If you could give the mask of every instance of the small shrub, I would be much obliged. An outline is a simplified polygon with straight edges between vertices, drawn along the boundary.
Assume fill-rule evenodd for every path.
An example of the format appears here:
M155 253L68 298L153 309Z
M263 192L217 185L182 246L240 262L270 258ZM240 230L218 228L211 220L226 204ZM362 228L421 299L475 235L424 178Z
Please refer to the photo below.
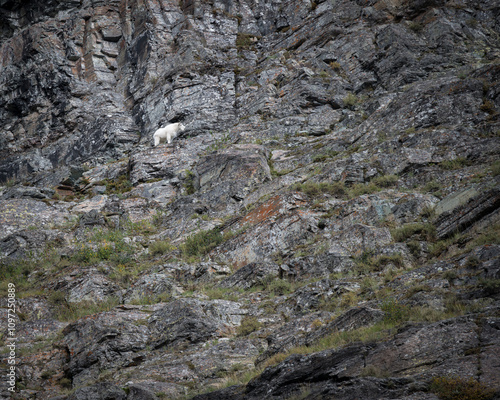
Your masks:
M492 399L495 395L495 390L484 385L472 378L446 377L434 377L430 386L430 391L437 395L442 400L485 400Z
M109 179L105 179L99 183L106 186L106 192L110 194L119 194L129 192L132 188L132 184L126 175L124 174L113 180Z
M256 38L258 41L258 37L256 35L244 33L239 33L237 34L236 43L236 47L241 48L248 48L254 45L256 41Z
M493 176L497 176L500 175L500 161L495 161L491 166L491 172Z
M292 285L289 281L282 279L274 279L269 283L267 285L266 290L267 290L273 293L274 295L279 296L290 293Z
M189 195L194 194L196 190L194 184L195 179L195 175L192 171L188 170L186 170L186 178L184 183L184 187L186 191L186 194Z
M210 230L205 231L201 231L195 234L188 237L184 243L180 247L183 254L188 257L199 257L203 256L207 254L213 249L224 241L224 238L218 227Z
M381 308L385 313L384 318L384 322L397 324L409 319L409 310L407 306L399 302L393 298L388 298L381 304Z
M361 372L360 376L366 377L370 376L378 378L388 378L390 375L388 371L386 371L375 365L371 364L372 365L367 365Z
M324 182L319 183L311 182L306 183L293 185L292 188L294 190L300 191L312 197L316 197L321 195L326 194L332 195L338 197L345 197L347 194L347 190L343 182L336 182L332 183Z
M359 103L359 98L354 94L350 92L349 92L343 100L343 103L345 107L350 108L354 107L355 105Z
M439 165L442 169L449 170L454 170L462 168L467 166L471 164L470 163L466 158L462 157L459 157L454 159L442 161Z
M64 292L59 291L55 291L51 293L48 298L49 303L50 303L55 306L61 306L66 304L66 297L64 293Z
M474 269L478 267L480 263L480 260L475 256L471 256L469 257L468 258L466 264L465 262L465 267L468 268Z
M482 289L485 293L487 295L494 295L498 293L500 293L500 279L481 279L478 283L478 287Z
M69 389L73 388L72 387L72 383L70 379L68 378L62 378L61 380L60 378L59 384L62 388Z
M403 258L401 254L393 254L391 255L380 255L375 258L373 262L373 263L376 268L376 269L381 270L386 266L389 264L393 264L396 268L402 268L404 267L404 263Z
M42 373L40 376L43 380L47 380L48 379L54 375L54 372L53 371L49 371L47 370L43 372Z
M490 100L483 100L485 101L481 104L480 109L481 110L488 113L492 115L496 113L494 103Z
M416 33L418 33L422 31L424 27L421 23L415 22L411 22L408 26L410 30L411 30Z
M402 242L406 240L416 234L420 234L423 239L430 241L435 239L435 228L432 224L428 223L410 223L398 228L391 230L391 234L393 238L396 242Z
M246 336L253 332L258 330L261 326L261 324L257 319L256 317L252 316L245 316L242 320L241 324L237 329L237 335L240 336Z
M346 308L352 307L358 304L359 300L357 294L353 292L348 292L344 294L343 294L341 298L340 307L345 309Z
M371 194L379 191L381 189L378 187L372 182L365 184L361 183L357 183L351 186L348 190L348 194L350 198L353 198L367 194Z
M425 193L433 193L438 191L441 189L441 185L437 182L434 180L432 180L428 182L422 187L421 191Z
M340 63L333 61L331 62L329 63L331 64L329 64L331 68L335 71L339 71L341 68L341 67Z
M374 178L371 182L380 187L387 188L395 186L397 183L399 178L395 175L385 175Z
M165 254L175 249L175 246L172 245L169 240L164 240L162 241L158 241L154 242L149 245L149 250L150 254L155 255L160 255Z

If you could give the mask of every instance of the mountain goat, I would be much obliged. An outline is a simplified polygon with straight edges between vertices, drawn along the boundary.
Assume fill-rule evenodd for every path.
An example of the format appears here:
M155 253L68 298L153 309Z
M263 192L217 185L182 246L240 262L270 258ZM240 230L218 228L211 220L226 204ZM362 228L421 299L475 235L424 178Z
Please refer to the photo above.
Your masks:
M169 124L162 128L156 130L153 136L154 140L154 146L156 146L166 139L169 144L171 143L174 138L178 136L179 133L184 131L185 127L181 122Z

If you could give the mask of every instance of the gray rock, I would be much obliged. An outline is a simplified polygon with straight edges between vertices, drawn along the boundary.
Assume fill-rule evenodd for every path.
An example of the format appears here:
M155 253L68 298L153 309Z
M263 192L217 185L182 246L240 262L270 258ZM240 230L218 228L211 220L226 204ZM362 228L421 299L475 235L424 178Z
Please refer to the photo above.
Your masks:
M481 219L484 218L490 214L497 212L500 206L500 190L496 188L470 199L467 203L457 207L450 211L440 214L435 223L438 237L443 238L447 237L454 233L459 232Z
M206 341L210 339L220 337L221 333L225 331L230 331L240 324L242 317L245 313L241 308L240 304L235 302L223 300L203 301L192 299L179 299L171 302L161 309L155 312L149 319L149 328L152 333L152 342L155 349L164 346L170 347L182 345L188 343L197 343Z
M180 293L180 290L170 278L163 274L153 273L155 274L148 274L143 276L135 282L132 285L125 293L123 297L124 304L136 301L147 300L153 300L161 296L172 296Z
M68 400L104 400L108 399L121 400L126 400L127 396L124 390L120 387L114 384L110 383L100 383L90 386L83 387L78 389L72 394L68 398Z

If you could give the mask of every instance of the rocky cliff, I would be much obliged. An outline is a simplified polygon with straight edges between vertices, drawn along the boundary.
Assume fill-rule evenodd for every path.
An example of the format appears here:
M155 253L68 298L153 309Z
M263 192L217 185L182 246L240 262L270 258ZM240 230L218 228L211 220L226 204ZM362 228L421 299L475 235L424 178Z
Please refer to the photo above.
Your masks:
M500 7L494 0L294 0L205 0L23 0L0 0L0 238L1 376L7 377L12 348L7 323L15 327L15 388L7 378L0 380L1 398L49 400L148 399L500 399L500 16ZM173 143L153 147L152 132L171 122L182 122L187 128ZM15 286L16 315L9 314L10 300Z

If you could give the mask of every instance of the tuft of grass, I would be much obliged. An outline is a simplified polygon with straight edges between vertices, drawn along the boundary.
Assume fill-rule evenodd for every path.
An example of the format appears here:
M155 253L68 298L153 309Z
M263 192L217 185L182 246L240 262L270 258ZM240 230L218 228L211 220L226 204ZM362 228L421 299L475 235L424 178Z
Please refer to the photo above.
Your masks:
M500 244L500 223L492 225L487 228L479 233L471 242L467 247L467 249L471 249L477 246L489 245L496 244Z
M441 189L441 185L436 181L434 180L432 180L428 182L420 189L421 192L426 193L433 193L437 192Z
M186 170L186 176L185 181L183 185L187 195L189 195L194 194L196 190L194 185L195 179L195 175L192 171L188 170Z
M403 322L409 320L410 314L408 307L395 299L391 297L382 302L381 307L382 311L385 313L384 317L384 321L388 323L399 324Z
M218 227L213 229L199 232L188 237L185 241L180 247L182 253L186 258L195 257L199 257L203 256L207 254L213 249L223 242L225 238Z
M175 250L175 246L172 245L169 240L164 240L162 241L158 241L154 242L149 245L149 250L150 254L155 255L162 255L172 251Z
M390 322L382 321L369 326L347 331L337 331L323 337L313 344L306 346L300 346L290 349L285 353L276 354L264 363L263 368L264 368L283 361L290 355L295 354L302 354L304 355L319 352L327 349L338 348L357 342L373 342L387 339L392 333L396 325Z
M420 234L422 238L428 241L431 241L435 239L435 227L430 223L412 223L401 226L402 227L391 230L391 234L393 238L396 242L404 242L409 238L416 234Z
M128 178L127 174L124 174L113 180L109 179L102 180L99 184L106 186L106 192L110 194L120 194L128 192L132 189L132 184Z
M379 176L373 179L372 180L371 182L375 184L375 185L379 187L386 188L392 187L396 185L398 181L398 176L394 175L382 175L384 176Z
M356 104L358 104L360 100L359 99L354 93L350 92L343 98L343 103L345 107L349 108L353 108Z
M408 26L410 30L411 30L416 33L418 33L422 31L424 27L421 23L415 22L411 22Z
M493 163L492 164L490 168L491 168L491 172L492 176L496 176L500 175L500 160L498 161L496 161Z
M457 157L457 158L449 160L445 160L440 163L439 162L439 166L443 169L448 170L455 170L463 168L467 166L471 165L471 162L464 157Z
M242 320L241 325L237 327L237 336L247 336L251 333L258 330L261 326L262 325L255 316L245 316Z
M109 311L120 304L119 299L115 297L110 297L104 302L97 304L92 301L84 301L77 303L69 303L65 301L58 304L57 303L55 312L57 321L72 322L85 316L102 312Z
M471 377L465 378L454 376L439 376L432 379L430 387L430 391L438 396L442 400L486 400L491 399L495 396L496 392L493 388L487 386L479 382Z
M236 43L236 47L239 48L243 49L247 49L255 44L257 38L258 41L258 36L252 34L244 33L239 33L237 34Z
M336 182L332 183L324 182L319 183L311 182L305 183L292 185L292 190L300 191L312 197L317 197L322 195L327 194L338 197L343 197L347 196L347 190L343 182Z

